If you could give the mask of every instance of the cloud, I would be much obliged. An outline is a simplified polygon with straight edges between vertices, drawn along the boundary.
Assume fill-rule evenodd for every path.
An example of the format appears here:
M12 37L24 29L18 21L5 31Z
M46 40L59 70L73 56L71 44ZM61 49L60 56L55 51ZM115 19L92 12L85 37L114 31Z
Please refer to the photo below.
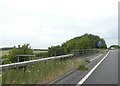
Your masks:
M117 43L117 36L118 38L117 29L117 4L118 0L99 0L101 1L93 0L86 0L82 1L78 0L62 0L58 1L54 0L22 0L18 1L14 0L1 0L0 3L0 25L1 37L2 43L0 43L1 47L6 46L11 46L26 43L30 43L33 48L46 48L50 46L60 44L74 37L82 35L85 33L91 33L97 35L98 35L106 40L108 45L115 43ZM115 40L113 41L110 40Z

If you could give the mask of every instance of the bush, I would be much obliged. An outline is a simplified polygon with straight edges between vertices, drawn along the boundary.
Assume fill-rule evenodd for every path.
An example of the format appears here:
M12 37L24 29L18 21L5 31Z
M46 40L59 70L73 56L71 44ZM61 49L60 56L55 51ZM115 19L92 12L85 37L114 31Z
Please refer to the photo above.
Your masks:
M89 68L84 65L80 65L79 68L79 70L86 71L84 70L89 70L87 69Z
M21 46L19 45L18 45L18 48L15 47L14 45L14 48L10 51L8 55L5 56L3 56L3 61L2 64L6 64L6 63L15 63L15 62L18 62L18 57L16 57L16 55L33 55L33 50L31 49L31 47L29 47L29 44L25 44ZM22 61L27 61L27 60L30 60L31 58L28 57L19 57L19 60L21 63ZM32 59L34 59L32 58Z
M106 43L104 39L99 37L100 36L89 34L84 34L84 35L77 37L76 37L72 39L67 41L61 45L53 46L49 47L48 52L48 56L54 56L66 54L70 53L75 50L86 49L92 49L97 48L106 49L107 47ZM98 46L98 42L101 41L102 42L102 46L100 47Z

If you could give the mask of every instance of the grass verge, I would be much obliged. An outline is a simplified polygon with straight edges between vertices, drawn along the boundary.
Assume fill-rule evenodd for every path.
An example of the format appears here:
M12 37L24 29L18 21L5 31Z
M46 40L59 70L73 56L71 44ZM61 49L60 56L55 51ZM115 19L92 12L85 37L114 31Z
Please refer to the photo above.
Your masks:
M79 67L79 65L84 65L85 61L84 59L80 58L79 59L73 58L68 58L66 59L52 60L45 62L41 62L33 65L29 65L26 67L26 71L24 73L23 69L18 69L20 68L15 69L11 69L3 70L2 73L2 83L5 84L43 84L55 79L60 76L68 72L69 71L70 71Z
M79 68L79 70L86 71L84 70L89 70L87 69L89 68L84 65L80 65Z

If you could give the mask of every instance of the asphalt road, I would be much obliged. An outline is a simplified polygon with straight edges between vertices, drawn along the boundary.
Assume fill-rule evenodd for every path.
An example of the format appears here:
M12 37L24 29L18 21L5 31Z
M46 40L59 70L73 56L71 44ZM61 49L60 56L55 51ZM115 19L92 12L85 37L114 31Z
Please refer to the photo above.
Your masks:
M89 70L83 71L77 70L63 78L57 81L56 81L53 83L51 84L77 84L89 71L102 59L104 55L100 56L99 58L97 58L93 61L88 64L87 63L87 67L89 67ZM91 55L85 58L89 59L94 59L92 58L98 56L98 54L93 54L95 55Z
M108 52L110 52L103 62L98 66L98 67L90 76L83 84L118 84L118 50L111 50Z
M118 84L118 50L110 50L108 55L104 60L97 68L87 79L83 84ZM53 84L74 84L74 85L81 81L86 74L102 59L105 55L103 55L101 56L88 64L87 65L89 68L89 70L85 71L76 70L76 71L63 78ZM91 59L95 56L91 57L89 58Z

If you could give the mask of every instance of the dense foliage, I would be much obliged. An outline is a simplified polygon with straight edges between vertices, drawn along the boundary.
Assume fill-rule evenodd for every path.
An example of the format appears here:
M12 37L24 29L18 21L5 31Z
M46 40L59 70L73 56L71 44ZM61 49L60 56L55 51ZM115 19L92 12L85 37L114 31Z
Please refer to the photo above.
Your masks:
M35 54L37 58L43 58L51 56L57 56L61 55L68 54L75 50L86 49L101 48L107 48L106 44L104 39L103 39L98 36L90 34L84 34L84 35L77 37L74 38L68 41L67 41L61 45L53 46L49 47L48 50L48 52L42 53L36 53L36 54L34 53ZM30 44L25 44L21 46L19 44L18 47L15 47L15 46L10 50L9 54L2 57L3 59L2 64L11 63L18 62L18 57L15 56L18 55L33 55L33 50L31 48L29 45ZM37 59L34 57L20 57L19 60L20 62L25 61L32 59ZM102 42L102 46L100 47L98 47L98 42L100 41ZM47 51L47 50L43 50L46 51ZM36 50L38 50L37 48Z
M48 48L48 56L57 56L65 54L64 49L65 48L58 45L57 46L53 46Z
M10 50L8 55L3 56L3 60L2 64L10 63L14 63L18 61L18 57L15 55L32 55L33 53L33 51L29 45L30 44L25 44L21 46L19 44L17 49L14 45L14 48L11 50ZM21 62L24 61L29 60L32 58L28 57L19 57L19 61Z
M118 45L112 45L108 48L112 48L112 47L116 49L120 48L120 46Z
M57 45L59 46L55 46L49 47L48 52L48 56L55 56L69 53L73 50L79 49L77 50L82 49L86 49L101 48L107 48L105 41L103 38L101 38L98 36L90 34L85 34L79 37L76 37L68 41L67 40L65 44L64 42L61 46ZM100 47L98 47L98 42L101 41L102 42L102 46Z

